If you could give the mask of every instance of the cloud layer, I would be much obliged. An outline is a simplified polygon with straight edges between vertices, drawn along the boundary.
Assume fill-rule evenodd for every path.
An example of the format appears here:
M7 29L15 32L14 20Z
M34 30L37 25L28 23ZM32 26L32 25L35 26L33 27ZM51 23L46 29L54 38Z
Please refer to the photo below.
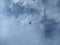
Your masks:
M60 43L60 34L59 36L60 32L60 5L59 0L0 0L0 4L1 2L0 7L0 45L60 45L59 41Z

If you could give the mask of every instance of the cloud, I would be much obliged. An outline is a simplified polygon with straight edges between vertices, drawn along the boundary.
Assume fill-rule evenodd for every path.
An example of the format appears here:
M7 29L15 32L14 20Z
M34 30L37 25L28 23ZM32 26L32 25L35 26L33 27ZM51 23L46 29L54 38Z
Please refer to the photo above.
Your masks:
M0 45L42 45L49 44L47 45L51 44L52 45L53 42L55 43L53 45L54 45L57 40L57 43L55 44L57 44L59 40L58 41L59 37L59 32L58 34L59 30L59 24L60 26L59 21L60 17L59 19L60 16L59 15L60 13L57 12L59 12L59 8L57 7L58 3L57 5L58 1L54 0L45 0L47 1L43 0L5 0L7 1L3 0L0 0L0 4L1 2L0 7Z

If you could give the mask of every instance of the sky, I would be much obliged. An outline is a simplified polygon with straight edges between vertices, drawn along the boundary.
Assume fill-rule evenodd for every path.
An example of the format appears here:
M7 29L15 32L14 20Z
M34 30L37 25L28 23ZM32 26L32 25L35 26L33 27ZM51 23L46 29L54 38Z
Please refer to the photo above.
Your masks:
M0 45L60 45L60 0L0 0Z

